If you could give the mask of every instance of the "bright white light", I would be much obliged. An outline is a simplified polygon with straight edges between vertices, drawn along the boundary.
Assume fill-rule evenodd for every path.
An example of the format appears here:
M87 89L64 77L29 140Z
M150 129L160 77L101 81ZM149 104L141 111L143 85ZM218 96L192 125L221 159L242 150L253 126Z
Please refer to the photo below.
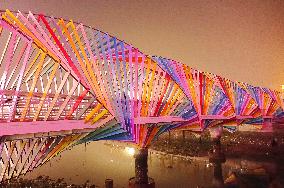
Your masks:
M135 149L131 147L125 147L125 150L128 155L133 156L135 153Z

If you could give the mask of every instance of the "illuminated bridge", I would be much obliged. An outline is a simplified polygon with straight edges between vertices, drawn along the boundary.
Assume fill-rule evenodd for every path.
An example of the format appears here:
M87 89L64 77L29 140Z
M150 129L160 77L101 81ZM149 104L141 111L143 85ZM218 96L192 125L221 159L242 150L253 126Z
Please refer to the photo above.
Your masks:
M151 141L164 132L174 129L190 130L200 132L210 128L221 126L233 132L243 125L252 127L256 130L277 129L283 122L284 112L284 102L280 92L230 80L211 73L199 71L184 64L166 58L146 55L131 45L108 34L82 24L57 18L29 13L13 12L7 10L1 12L0 29L0 159L0 181L23 174L46 162L68 147L82 143L99 140L118 140L136 143L140 147L147 147Z

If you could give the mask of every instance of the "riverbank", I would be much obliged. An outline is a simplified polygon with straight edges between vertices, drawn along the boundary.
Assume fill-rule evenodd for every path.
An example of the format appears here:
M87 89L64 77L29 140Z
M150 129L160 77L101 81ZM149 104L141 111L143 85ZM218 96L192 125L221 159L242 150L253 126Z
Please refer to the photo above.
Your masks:
M56 180L51 179L49 176L38 176L37 178L33 179L14 178L0 183L0 187L3 188L94 188L97 186L95 185L91 185L88 180L83 184L81 185L69 184L65 182L64 178L60 178Z
M221 143L223 152L225 153L227 158L243 158L257 160L274 160L274 157L280 158L284 159L284 133L264 133L242 132L238 132L234 133L224 132L221 139ZM162 135L155 141L152 144L150 148L154 150L161 151L170 154L174 154L186 156L197 157L204 157L208 156L208 152L212 149L212 143L210 137L209 132L204 132L201 136L187 131L184 132L180 131L174 131L170 133ZM275 140L273 143L273 139Z

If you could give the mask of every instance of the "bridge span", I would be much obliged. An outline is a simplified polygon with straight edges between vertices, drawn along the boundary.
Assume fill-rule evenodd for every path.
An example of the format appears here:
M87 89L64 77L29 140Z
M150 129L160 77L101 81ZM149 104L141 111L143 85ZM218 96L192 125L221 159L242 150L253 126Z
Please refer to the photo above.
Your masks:
M8 10L1 11L0 26L0 172L0 181L23 174L43 164L65 149L74 145L99 140L118 140L136 143L138 147L148 147L153 139L165 132L174 129L188 130L198 132L218 127L233 131L244 125L249 126L255 130L267 130L276 129L284 123L284 101L281 92L244 83L230 80L214 74L197 70L189 66L167 58L147 55L133 46L106 33L73 21L32 13L12 12Z

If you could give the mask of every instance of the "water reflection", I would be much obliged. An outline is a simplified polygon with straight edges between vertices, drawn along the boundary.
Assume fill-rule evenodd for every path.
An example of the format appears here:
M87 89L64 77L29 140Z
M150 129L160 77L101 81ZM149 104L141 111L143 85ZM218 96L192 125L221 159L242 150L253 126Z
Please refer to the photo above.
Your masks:
M167 188L168 187L190 188L225 187L282 187L283 172L282 161L280 157L273 161L268 162L238 159L225 158L220 142L214 142L212 146L212 150L208 153L208 157L189 157L178 155L169 154L149 149L147 153L148 157L148 163L144 160L138 164L134 157L136 155L137 160L137 147L124 143L105 141L100 141L91 143L86 146L79 146L75 147L71 150L66 151L60 156L56 157L47 164L42 166L27 174L24 178L34 178L40 175L47 175L54 179L60 178L64 178L67 183L82 184L88 180L91 184L95 184L100 187L104 187L105 179L109 178L114 180L114 187L128 187L128 180L132 177L141 177L136 181L144 182L148 181L148 175L154 179L157 187ZM136 154L133 156L133 150Z
M209 162L212 164L213 168L212 187L217 188L239 188L237 187L246 188L280 188L284 187L283 180L283 159L281 159L281 155L278 155L280 151L275 145L272 145L274 152L273 151L274 156L269 156L275 160L269 162L259 161L255 161L240 159L230 159L226 162L225 154L222 148L220 140L215 140L212 144L212 150L208 153L209 158ZM222 173L223 169L229 169L228 173ZM225 164L224 168L221 167L224 162ZM224 181L223 174L226 178Z
M218 188L222 188L224 187L224 183L222 171L222 163L224 163L226 161L224 152L223 151L221 145L220 139L216 140L213 140L212 145L212 150L208 153L209 157L209 162L213 164L213 171L212 186Z

